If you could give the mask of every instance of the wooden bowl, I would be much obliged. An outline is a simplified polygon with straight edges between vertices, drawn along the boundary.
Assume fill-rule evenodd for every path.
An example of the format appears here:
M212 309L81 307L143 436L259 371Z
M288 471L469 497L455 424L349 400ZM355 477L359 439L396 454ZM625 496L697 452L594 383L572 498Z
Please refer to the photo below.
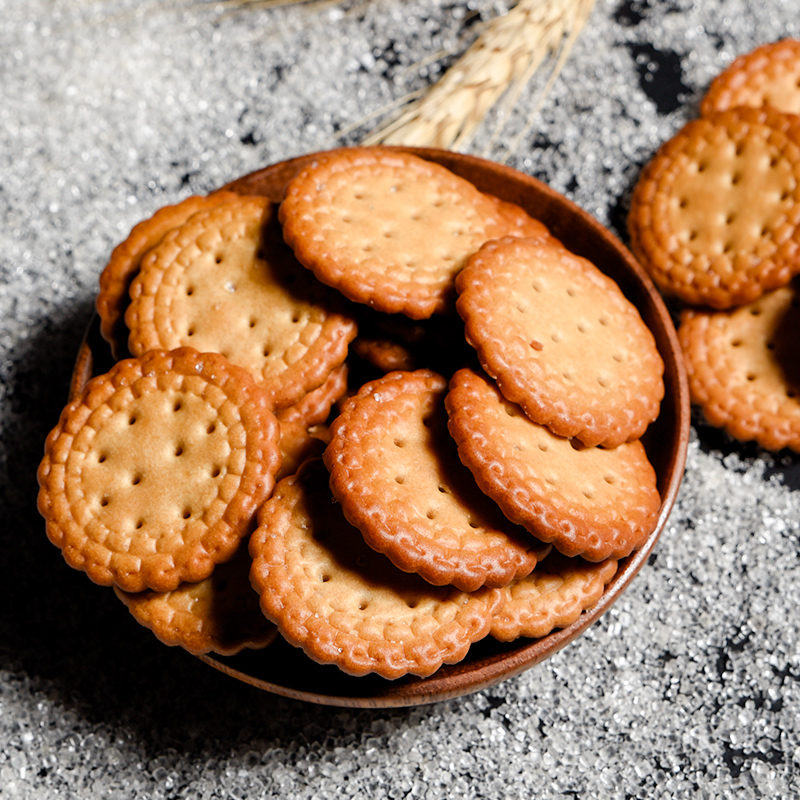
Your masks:
M642 549L621 562L617 574L598 603L568 627L536 640L524 639L506 644L487 639L472 646L467 658L459 664L443 667L426 679L409 676L392 682L375 676L350 677L333 666L317 664L282 639L263 651L245 651L229 658L210 654L199 657L206 663L228 675L272 693L319 704L350 707L400 707L439 701L483 689L529 668L557 652L604 614L624 591L651 554L672 509L683 474L689 436L690 406L687 382L674 327L662 299L647 275L620 241L583 210L541 182L509 168L473 156L426 148L398 148L441 164L475 184L479 189L520 205L532 215L542 220L570 250L587 258L616 281L652 331L665 364L665 396L658 419L649 428L643 441L656 472L662 503L657 525ZM279 203L289 180L316 155L312 154L276 164L242 177L222 188L245 194L262 194ZM99 333L98 319L94 319L79 353L70 391L77 394L92 375L105 371L112 361L109 350Z

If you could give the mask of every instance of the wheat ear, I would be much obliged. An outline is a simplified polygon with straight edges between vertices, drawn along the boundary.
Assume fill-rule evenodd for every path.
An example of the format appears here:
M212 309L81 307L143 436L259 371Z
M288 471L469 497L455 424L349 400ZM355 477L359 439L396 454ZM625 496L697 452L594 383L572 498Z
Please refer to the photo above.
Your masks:
M588 18L595 0L520 0L507 14L491 21L478 39L465 53L421 99L417 100L395 120L366 137L364 144L399 144L457 149L465 147L488 113L508 91L513 100L546 57L558 51L566 37L570 46ZM563 64L563 56L556 65L557 71Z

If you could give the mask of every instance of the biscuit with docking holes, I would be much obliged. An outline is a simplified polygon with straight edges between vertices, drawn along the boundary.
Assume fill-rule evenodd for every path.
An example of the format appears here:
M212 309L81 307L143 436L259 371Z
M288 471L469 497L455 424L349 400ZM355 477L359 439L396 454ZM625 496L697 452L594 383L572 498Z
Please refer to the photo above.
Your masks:
M392 680L407 674L429 676L442 665L462 661L471 644L487 636L493 615L499 604L499 589L484 588L469 594L449 586L435 587L416 575L399 571L382 555L367 547L360 533L348 523L332 498L328 483L328 473L321 461L307 461L295 475L282 480L259 512L259 525L250 540L251 582L259 593L262 610L287 640L318 662L333 664L352 676L373 673Z
M217 566L211 576L197 583L183 583L175 590L168 592L145 591L137 593L126 592L115 586L114 591L139 623L152 631L159 640L168 646L180 646L195 655L211 652L226 656L234 655L244 649L264 649L277 638L277 627L265 618L260 609L257 595L249 584L249 571L251 563L245 539L240 545L233 559Z
M750 304L726 311L688 309L683 312L678 333L684 356L692 399L702 410L708 422L727 431L733 437L742 441L754 441L766 449L774 451L789 448L800 453L800 301L798 297L798 283L796 279L790 285L766 294Z
M310 268L321 281L340 290L348 298L387 313L402 313L414 319L423 319L452 308L454 278L468 256L485 241L504 234L513 225L493 197L483 194L472 184L439 165L409 154L377 147L339 150L318 157L289 182L279 213L285 238L301 263Z
M127 355L128 331L123 317L129 301L129 290L131 282L138 272L142 259L147 252L159 243L166 233L188 220L194 213L214 206L231 196L229 192L219 191L207 196L191 196L176 204L163 207L148 218L135 225L126 239L114 248L108 263L99 277L99 291L96 301L96 309L100 318L100 328L103 338L110 344L114 357L118 359Z
M758 109L738 107L689 122L661 148L643 170L632 194L628 223L632 250L662 291L689 304L724 309L751 302L766 291L785 285L800 271L800 129L798 119L766 107Z
M333 369L343 364L356 329L355 321L343 312L337 296L299 265L281 239L273 204L265 198L235 195L205 212L199 212L168 234L146 255L130 288L131 302L126 313L130 350L138 355L152 349L170 349L181 346L220 353L232 362L249 370L272 394L276 409L291 405L324 382Z
M504 602L494 616L490 633L493 638L506 642L522 637L539 638L547 635L557 628L564 628L575 622L584 611L594 606L603 594L606 586L616 574L618 563L615 559L608 559L595 564L579 558L568 558L553 550L529 576L514 582L501 590Z
M467 263L456 282L458 292L457 309L464 321L467 341L475 348L479 362L509 400L521 406L531 419L547 426L560 436L579 438L584 444L614 446L640 437L658 414L664 392L663 364L653 336L634 305L624 296L616 283L585 259L573 254L555 240L507 238L485 244Z
M483 586L502 586L529 573L548 549L524 530L508 522L498 508L478 491L470 471L460 463L456 448L447 430L447 417L443 403L447 380L426 369L411 373L396 371L363 386L358 394L348 400L331 427L331 439L323 458L331 474L330 487L349 522L359 529L368 545L387 556L400 570L417 573L434 585L450 584L468 592Z
M741 106L759 108L767 106L786 113L800 114L800 41L793 39L786 39L765 44L737 58L713 80L701 103L700 110L703 116Z
M656 524L661 503L654 470L640 441L628 442L613 449L577 446L575 442L555 435L545 426L532 422L519 407L507 400L488 377L469 369L461 369L453 376L445 402L449 416L449 429L457 444L461 461L469 468L481 490L497 503L508 518L568 556L581 556L592 562L625 557L643 545Z
M44 457L37 472L40 485L38 508L45 518L47 534L70 566L84 571L101 586L115 584L127 591L171 591L184 581L195 582L208 578L216 564L230 559L241 539L251 531L258 506L270 495L280 463L278 422L271 411L270 397L244 369L233 366L218 354L201 354L186 347L172 352L152 351L143 356L118 362L105 374L92 379L81 394L63 410L59 423L47 437Z

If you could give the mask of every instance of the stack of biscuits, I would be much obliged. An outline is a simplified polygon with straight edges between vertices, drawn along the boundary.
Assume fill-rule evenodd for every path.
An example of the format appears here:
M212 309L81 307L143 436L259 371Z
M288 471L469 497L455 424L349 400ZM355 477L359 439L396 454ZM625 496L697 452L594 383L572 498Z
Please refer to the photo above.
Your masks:
M624 559L643 545L656 526L662 499L641 437L658 415L664 392L663 364L651 332L614 282L589 261L571 252L523 208L484 193L440 165L391 148L350 148L319 155L290 180L281 203L221 190L168 207L136 226L103 271L97 305L102 331L117 360L107 373L94 377L69 403L47 441L39 473L39 504L50 538L71 565L114 592L161 641L199 653L266 647L278 634L316 660L354 675L425 676L464 658L473 643L489 635L501 641L540 636L570 624L597 601Z
M714 79L700 105L700 114L662 146L643 171L632 195L629 222L632 250L665 294L673 298L681 314L679 334L689 378L691 397L709 423L722 429L737 440L754 442L769 451L800 450L800 315L798 275L800 271L800 41L789 39L762 46L740 57Z

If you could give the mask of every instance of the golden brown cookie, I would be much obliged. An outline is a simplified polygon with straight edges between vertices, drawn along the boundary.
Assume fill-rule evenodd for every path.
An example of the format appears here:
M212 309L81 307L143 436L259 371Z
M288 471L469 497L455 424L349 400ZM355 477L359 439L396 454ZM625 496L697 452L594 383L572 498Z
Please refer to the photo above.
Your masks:
M47 438L44 457L39 468L39 510L46 519L48 538L60 548L68 565L86 572L94 582L104 585L116 584L126 591L174 591L182 581L197 582L209 576L215 565L230 558L242 538L251 530L256 509L270 494L279 465L278 424L270 409L270 396L247 373L216 354L201 354L187 348L171 352L153 351L141 357L118 362L108 373L92 379L79 397L65 407L59 422Z
M277 627L265 618L260 609L258 598L249 581L250 558L245 540L231 561L218 565L211 576L197 583L183 583L175 590L168 592L150 592L128 593L114 586L115 592L138 622L152 631L159 640L168 646L179 646L196 655L211 652L221 655L233 655L244 649L264 649L277 638Z
M800 269L800 130L793 118L772 109L735 108L692 121L662 147L643 170L633 192L628 222L633 252L664 293L688 303L722 309L749 302L769 290L786 284Z
M567 558L554 550L530 575L502 589L503 603L495 614L490 634L500 641L511 641L521 637L540 638L559 628L565 628L577 620L584 611L594 606L603 594L605 587L616 574L618 564L616 560L608 559L594 564L579 558Z
M419 366L415 355L407 346L388 338L382 338L371 336L359 336L353 341L351 346L353 354L367 362L376 369L385 373L399 370L406 371L412 371Z
M96 307L100 320L101 335L110 343L114 357L118 359L126 355L128 333L124 320L124 314L128 304L130 284L138 272L142 258L153 247L158 244L166 233L188 220L193 214L216 205L232 195L228 192L220 191L207 196L191 196L177 204L160 208L153 216L138 223L131 231L128 237L113 250L111 257L100 276Z
M338 298L298 264L282 241L272 205L266 198L232 196L208 211L198 213L169 233L142 261L139 273L130 286L131 303L126 313L130 350L137 355L151 349L189 346L202 351L218 352L249 371L273 393L276 409L291 405L324 382L333 369L344 363L349 341L356 335L356 323L339 309Z
M495 204L500 217L506 228L495 238L503 236L517 236L523 238L538 238L543 239L552 238L549 230L543 222L531 216L522 208L516 204L493 196L487 195Z
M684 353L692 400L701 407L707 420L713 425L723 428L736 439L755 442L769 450L788 448L800 452L800 308L796 282L766 294L750 304L728 311L688 310L684 312L679 329L679 337Z
M321 281L340 290L346 297L387 313L402 313L417 320L451 308L453 297L453 279L467 257L485 241L507 232L509 224L492 198L442 166L405 153L382 148L357 148L333 151L317 158L290 182L279 211L285 238L297 256Z
M249 542L252 558L251 581L260 595L262 610L278 627L284 637L319 663L332 663L351 675L363 675L372 672L393 680L409 673L427 677L442 665L463 660L471 644L486 636L499 599L498 589L483 589L468 594L448 586L434 587L416 575L399 571L383 556L370 549L332 501L327 472L321 462L308 461L296 475L280 481L272 498L259 511L259 526Z
M280 468L276 476L276 481L295 473L301 464L308 459L321 457L330 439L330 431L326 425L316 425L308 426L298 421L280 421L280 447L282 459Z
M308 393L295 404L278 410L276 415L281 423L286 422L298 423L309 427L327 422L334 406L347 393L349 368L347 364L343 364L331 371L323 384Z
M633 304L625 298L616 283L585 259L575 255L556 242L528 239L507 238L485 244L467 263L457 279L457 310L464 320L467 340L475 348L480 362L509 400L520 405L532 420L548 426L558 435L579 438L584 444L614 446L640 437L658 414L664 390L663 364L653 337Z
M479 487L500 506L508 518L528 529L534 536L553 545L567 556L581 556L592 562L624 557L642 546L655 527L661 503L656 484L656 476L640 441L629 442L612 449L579 446L567 439L556 436L546 427L533 422L515 405L506 399L488 377L463 368L452 377L446 401L450 431L457 444L460 458L473 474Z
M485 585L502 586L529 573L548 549L522 529L507 522L498 508L479 492L469 471L460 463L455 446L448 433L443 399L448 385L444 378L425 369L413 373L393 372L362 387L358 394L348 400L331 427L331 441L323 457L331 474L330 486L348 521L360 530L368 546L386 555L400 570L417 573L434 585L451 584L467 592Z
M759 108L768 106L787 113L800 114L800 41L793 39L785 39L780 41L765 44L735 59L730 66L714 79L701 103L701 114L706 115L740 106Z

